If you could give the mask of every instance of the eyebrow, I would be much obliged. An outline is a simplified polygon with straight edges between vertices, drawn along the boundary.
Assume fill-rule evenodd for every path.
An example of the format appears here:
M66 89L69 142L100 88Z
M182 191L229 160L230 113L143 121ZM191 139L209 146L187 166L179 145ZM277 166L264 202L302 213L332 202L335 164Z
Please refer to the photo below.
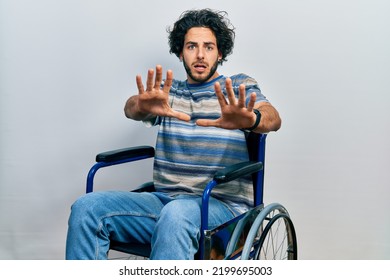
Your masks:
M199 45L199 43L197 42L189 41L184 45ZM203 44L208 45L216 45L216 43L212 42L203 42Z

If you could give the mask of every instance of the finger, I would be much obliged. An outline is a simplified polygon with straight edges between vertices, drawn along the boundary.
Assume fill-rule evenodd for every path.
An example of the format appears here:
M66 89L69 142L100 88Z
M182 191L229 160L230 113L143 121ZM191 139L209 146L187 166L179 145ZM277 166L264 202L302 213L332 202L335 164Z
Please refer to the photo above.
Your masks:
M156 75L154 88L157 90L160 89L162 81L162 69L161 65L157 65L156 68Z
M163 91L166 93L169 93L170 89L172 85L173 77L173 72L170 70L168 70L166 75L166 79L164 83Z
M229 78L227 78L226 81L226 89L227 95L229 102L229 104L234 105L236 104L236 100L233 88L231 79Z
M252 92L250 96L250 101L249 99L248 105L247 107L248 111L252 111L254 107L256 100L256 93Z
M238 105L239 107L244 108L245 106L246 92L244 83L243 85L242 83L239 87L239 96Z
M191 117L187 114L180 112L176 111L172 111L172 117L176 118L183 121L189 122L191 119Z
M219 122L216 120L202 119L198 119L196 122L197 125L201 126L206 127L210 126L219 127Z
M153 69L149 69L148 72L146 86L146 91L151 91L153 89L153 85L154 71Z
M220 82L216 82L214 86L215 89L215 93L218 99L219 105L220 103L221 108L227 105L227 102L225 97L223 93L222 92L221 87L219 83Z
M139 94L143 94L144 92L144 87L142 81L142 79L140 75L137 75L136 78L136 82Z

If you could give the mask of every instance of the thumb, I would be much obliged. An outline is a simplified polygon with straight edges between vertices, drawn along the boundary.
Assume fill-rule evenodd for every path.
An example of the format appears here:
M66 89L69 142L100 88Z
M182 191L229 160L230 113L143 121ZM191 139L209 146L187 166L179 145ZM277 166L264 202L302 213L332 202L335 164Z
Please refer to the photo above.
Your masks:
M203 119L198 119L196 122L197 125L206 127L211 126L219 127L218 126L218 124L217 120Z
M172 117L174 117L180 120L188 122L191 120L191 117L187 114L180 112L177 111L173 111Z

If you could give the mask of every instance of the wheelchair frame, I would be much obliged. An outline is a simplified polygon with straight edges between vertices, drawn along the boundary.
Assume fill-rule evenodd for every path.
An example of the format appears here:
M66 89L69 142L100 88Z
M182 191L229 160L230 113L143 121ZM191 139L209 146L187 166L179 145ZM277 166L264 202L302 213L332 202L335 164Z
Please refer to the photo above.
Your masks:
M297 240L294 226L287 210L280 203L273 203L264 207L263 198L264 174L266 134L246 133L249 161L236 164L216 172L213 178L205 187L202 197L201 220L201 236L199 242L199 250L196 258L203 259L211 259L212 251L219 250L219 258L228 259L297 259ZM252 175L254 190L254 208L243 214L214 229L208 229L208 203L213 189L220 184L228 182L248 174ZM96 162L88 172L86 188L87 193L92 192L95 174L101 168L145 159L154 157L155 151L152 146L138 146L99 153L96 157ZM110 249L145 257L149 257L151 246L139 244L124 244L116 242L112 242ZM154 187L152 181L133 191L139 192L144 191L153 191ZM221 236L225 236L224 244L221 252ZM278 236L280 228L282 232L281 241ZM282 244L274 244L276 238Z

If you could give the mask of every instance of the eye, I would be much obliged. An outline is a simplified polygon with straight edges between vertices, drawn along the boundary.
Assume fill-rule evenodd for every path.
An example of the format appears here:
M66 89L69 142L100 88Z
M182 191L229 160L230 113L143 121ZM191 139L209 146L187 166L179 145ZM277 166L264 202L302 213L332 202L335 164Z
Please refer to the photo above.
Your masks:
M206 50L209 51L213 51L214 49L215 48L211 45L207 45L209 46L206 46Z

